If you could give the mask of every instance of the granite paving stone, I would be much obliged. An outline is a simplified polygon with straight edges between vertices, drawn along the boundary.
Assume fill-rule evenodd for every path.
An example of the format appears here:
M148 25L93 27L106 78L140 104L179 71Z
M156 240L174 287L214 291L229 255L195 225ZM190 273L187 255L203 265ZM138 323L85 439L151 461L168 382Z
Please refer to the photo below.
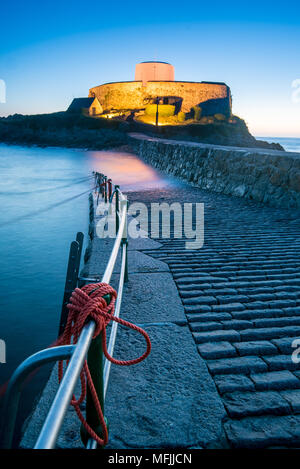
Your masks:
M216 341L238 341L240 337L238 332L234 330L214 330L216 331L204 332L193 332L193 335L196 343L202 343Z
M300 421L299 416L279 416L269 415L267 416L248 417L237 420L229 420L224 423L225 432L233 448L266 448L274 446L279 447L300 446Z
M222 324L220 322L214 321L208 321L206 322L191 322L190 324L190 328L192 332L212 331L215 331L216 329L220 329L222 328Z
M230 417L237 418L241 418L253 415L263 415L267 414L278 415L288 415L292 412L289 403L283 398L279 392L271 391L259 392L261 391L252 392L247 391L245 392L240 392L228 393L223 396L225 406Z
M300 364L295 363L292 359L292 355L277 355L275 356L264 356L263 358L266 363L268 366L270 371L285 370L299 370L300 368Z
M215 313L209 312L211 313L188 313L187 315L187 319L188 319L190 323L195 322L219 321L231 319L231 318L230 314L226 313Z
M251 341L247 342L241 342L233 343L233 344L237 351L240 356L251 355L258 355L258 356L270 354L271 355L276 354L278 351L275 345L272 343L268 341Z
M296 339L300 340L300 333L299 336L293 337L286 337L279 339L272 339L271 341L278 349L282 354L287 355L292 355L292 354L295 349L292 345Z
M290 405L292 409L293 413L298 414L300 413L300 390L298 389L294 389L296 390L285 390L281 391L281 393L282 397L286 399ZM300 379L299 382L300 384Z
M244 329L250 328L253 327L253 323L250 321L244 320L240 320L233 319L229 320L223 320L222 319L221 324L224 329L234 329L238 331Z
M300 386L300 380L296 377L288 370L281 371L276 371L265 373L260 373L254 374L256 373L251 374L250 377L254 383L257 390L277 390L299 388Z
M220 311L221 312L227 312L231 313L236 311L240 311L244 309L246 307L241 303L226 303L228 304L216 305L212 305L212 310L216 312Z
M255 391L254 382L246 376L241 374L233 374L231 375L216 375L214 378L218 389L221 394L234 392L235 391Z
M216 360L211 360L207 361L208 368L213 375L220 374L231 374L235 373L242 374L249 374L255 372L260 372L267 371L268 368L266 363L260 358L256 356L244 356L246 357L227 358Z
M198 350L201 356L202 356L207 359L214 359L226 357L233 357L237 355L236 349L232 346L230 342L222 341L224 342L211 342L198 345Z

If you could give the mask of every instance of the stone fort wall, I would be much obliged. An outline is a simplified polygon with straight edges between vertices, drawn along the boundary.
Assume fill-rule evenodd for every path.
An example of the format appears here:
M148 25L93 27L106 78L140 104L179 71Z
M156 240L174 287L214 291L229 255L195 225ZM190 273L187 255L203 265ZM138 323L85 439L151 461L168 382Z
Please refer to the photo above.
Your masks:
M210 83L200 82L202 83L189 82L167 81L157 81L147 82L145 87L141 81L132 81L128 82L110 83L94 87L89 90L89 97L96 96L100 102L104 110L117 109L140 109L145 107L150 101L158 96L177 96L183 98L182 107L182 112L188 112L194 106L202 103L206 103L210 105L212 114L219 112L227 115L231 113L231 100L230 89L226 84Z
M273 206L300 209L300 153L290 153L281 151L253 148L249 149L245 148L226 147L151 138L147 139L132 135L131 143L138 155L154 167L187 181L201 188L225 194L248 198Z

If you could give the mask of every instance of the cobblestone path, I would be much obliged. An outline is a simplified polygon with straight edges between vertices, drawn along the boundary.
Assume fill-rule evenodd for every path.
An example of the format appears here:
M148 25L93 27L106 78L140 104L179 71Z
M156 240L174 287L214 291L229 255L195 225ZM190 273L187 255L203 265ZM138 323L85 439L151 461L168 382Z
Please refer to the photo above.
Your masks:
M292 342L300 336L300 212L270 208L250 201L222 195L183 185L179 187L156 191L128 193L130 202L139 201L149 204L153 202L203 202L205 206L205 244L200 250L185 250L185 239L158 239L163 247L146 253L167 263L173 276L183 303L189 326L200 355L204 359L211 374L226 410L228 417L223 423L230 447L247 447L300 446L300 364L292 362Z

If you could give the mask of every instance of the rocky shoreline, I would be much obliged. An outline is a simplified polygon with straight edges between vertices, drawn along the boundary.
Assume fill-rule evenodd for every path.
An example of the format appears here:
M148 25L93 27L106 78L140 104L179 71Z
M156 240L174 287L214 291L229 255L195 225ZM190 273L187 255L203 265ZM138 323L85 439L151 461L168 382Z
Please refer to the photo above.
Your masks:
M113 119L93 118L82 115L75 115L64 112L29 116L15 115L0 119L0 143L28 146L78 148L90 150L102 150L127 144L129 132L141 132L151 136L219 145L245 147L273 149L284 151L280 144L256 140L250 133L244 121L237 118L235 126L227 123L209 124L194 124L182 126L165 126L155 127L151 125L139 123L134 121L128 122L121 119Z
M278 143L271 143L257 139L250 133L244 120L234 116L234 123L222 122L203 124L195 122L188 125L164 125L156 127L147 124L137 123L135 127L132 131L146 134L150 136L182 141L227 146L258 148L273 150L285 151L283 147Z
M37 116L19 116L12 118L0 119L0 142L8 144L48 147L83 148L90 150L100 150L127 143L127 137L124 131L119 130L118 127L110 129L108 128L88 128L86 120L61 119L61 116L57 116L57 125L50 119L45 123L43 117L39 123Z

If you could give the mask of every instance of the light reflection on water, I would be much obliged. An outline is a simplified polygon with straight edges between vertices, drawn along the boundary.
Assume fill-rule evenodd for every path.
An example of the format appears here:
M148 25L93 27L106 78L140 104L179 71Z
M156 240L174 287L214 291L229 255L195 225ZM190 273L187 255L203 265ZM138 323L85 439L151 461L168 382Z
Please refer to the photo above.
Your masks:
M1 263L0 268L1 293L0 298L0 339L6 340L7 352L7 364L0 364L0 397L4 384L21 361L31 354L51 344L56 338L66 272L69 244L75 237L77 231L83 231L86 236L88 225L88 194L72 199L79 194L91 190L92 178L88 179L94 169L105 174L125 191L155 189L159 189L177 183L174 179L164 176L138 159L135 155L124 152L104 151L90 151L56 148L23 147L0 145L0 199L1 203L0 222ZM25 416L28 411L34 395L46 378L46 374L42 371L30 382L25 391L21 415Z
M94 169L107 175L115 182L121 186L124 191L158 189L167 186L165 185L175 184L175 180L162 174L139 159L134 155L122 152L115 152L108 151L104 152L89 152L92 159Z

